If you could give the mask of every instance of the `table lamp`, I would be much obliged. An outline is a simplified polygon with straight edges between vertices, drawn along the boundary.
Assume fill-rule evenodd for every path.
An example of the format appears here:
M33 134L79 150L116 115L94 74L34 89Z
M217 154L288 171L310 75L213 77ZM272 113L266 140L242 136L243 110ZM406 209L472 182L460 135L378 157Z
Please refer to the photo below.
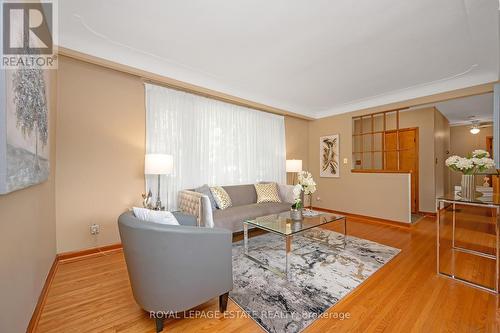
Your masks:
M289 173L294 173L293 180L293 184L295 184L295 179L298 172L302 171L302 160L297 160L291 159L293 160L286 160L286 172Z
M163 210L164 208L162 205L160 197L160 175L166 175L171 174L173 170L173 159L172 155L162 154L145 154L145 175L158 175L158 189L156 203L154 209L157 210ZM167 198L167 210L168 208L168 196Z

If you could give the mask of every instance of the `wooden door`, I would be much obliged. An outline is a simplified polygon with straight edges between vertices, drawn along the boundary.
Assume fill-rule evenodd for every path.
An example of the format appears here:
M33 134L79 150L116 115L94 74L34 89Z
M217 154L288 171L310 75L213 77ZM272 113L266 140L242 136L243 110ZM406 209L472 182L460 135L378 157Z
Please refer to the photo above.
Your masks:
M490 155L493 159L493 137L491 136L487 136L486 139L486 149L490 154Z
M384 170L388 170L395 171L399 170L398 166L397 139L397 131L385 131L384 145L385 157Z
M418 169L418 128L408 128L397 131L389 131L385 132L384 143L385 158L384 169L394 171L402 171L409 172L411 177L411 207L412 213L418 213L419 208L418 199L419 194L418 177L419 176ZM398 135L399 137L399 147L398 144Z

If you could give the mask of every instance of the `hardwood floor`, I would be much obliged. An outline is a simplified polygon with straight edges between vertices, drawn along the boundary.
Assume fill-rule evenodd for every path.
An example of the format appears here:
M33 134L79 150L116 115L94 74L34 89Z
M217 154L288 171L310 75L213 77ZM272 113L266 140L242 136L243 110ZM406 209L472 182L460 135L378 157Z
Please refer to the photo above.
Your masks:
M355 218L348 218L348 231L350 235L375 241L402 249L401 253L346 297L329 310L330 318L320 318L303 332L500 332L500 314L497 296L436 275L436 228L434 218L429 216L410 229L364 222ZM59 265L42 311L37 332L154 332L154 321L135 304L131 291L122 252L115 253ZM230 300L228 306L230 318L193 318L169 319L165 321L165 332L261 332L260 328L252 319L243 317L231 318L240 309ZM485 218L483 224L471 224L464 215L465 222L457 225L457 234L462 246L466 246L468 234L483 247L492 246L490 219ZM461 269L461 273L484 283L490 283L491 267L471 257L464 257L463 261L469 269ZM218 299L213 300L195 309L202 311L217 311ZM444 223L443 240L449 238L449 218ZM349 313L349 319L339 320L332 317L336 313ZM442 260L450 255L443 250Z

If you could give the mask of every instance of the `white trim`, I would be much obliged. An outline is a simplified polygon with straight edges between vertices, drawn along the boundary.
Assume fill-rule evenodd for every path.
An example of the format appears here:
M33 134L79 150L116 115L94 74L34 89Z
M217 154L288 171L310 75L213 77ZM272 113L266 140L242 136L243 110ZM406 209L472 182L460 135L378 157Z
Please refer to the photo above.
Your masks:
M411 217L412 217L412 213L411 204L412 197L411 188L412 190L411 181L411 174L408 174L408 191L409 203L408 210L409 212L408 217L408 221L411 225L412 220Z

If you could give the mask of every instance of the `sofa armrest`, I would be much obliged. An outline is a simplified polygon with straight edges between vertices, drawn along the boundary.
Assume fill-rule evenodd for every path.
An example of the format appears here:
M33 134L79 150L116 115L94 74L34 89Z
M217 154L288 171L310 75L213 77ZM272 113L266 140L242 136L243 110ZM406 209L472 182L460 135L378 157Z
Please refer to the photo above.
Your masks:
M199 226L214 227L213 218L213 214L212 209L209 198L205 195L194 191L183 190L179 192L178 208L181 212L195 216L197 220Z

